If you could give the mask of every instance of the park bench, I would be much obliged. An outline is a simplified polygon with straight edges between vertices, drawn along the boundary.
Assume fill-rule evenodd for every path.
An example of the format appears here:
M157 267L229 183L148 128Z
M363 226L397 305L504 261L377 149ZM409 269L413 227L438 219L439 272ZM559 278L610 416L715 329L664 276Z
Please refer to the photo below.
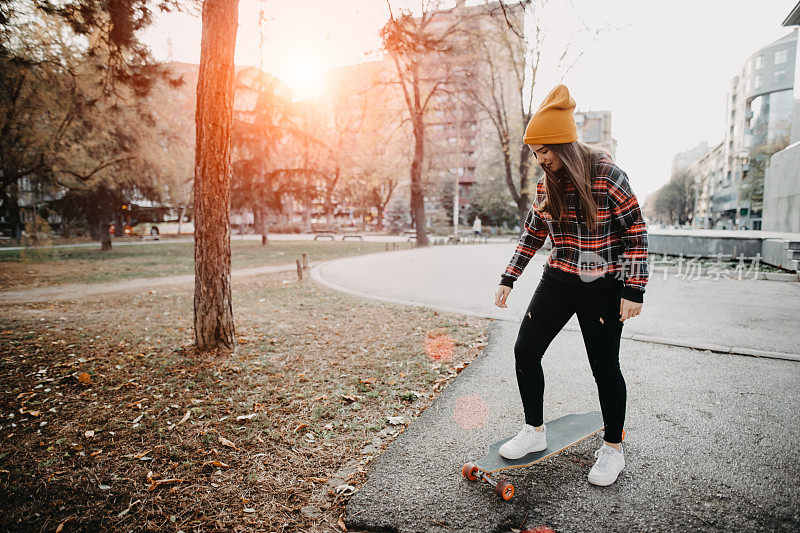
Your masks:
M312 224L312 231L315 235L314 239L315 241L322 238L328 238L335 241L336 228L330 226L321 224Z

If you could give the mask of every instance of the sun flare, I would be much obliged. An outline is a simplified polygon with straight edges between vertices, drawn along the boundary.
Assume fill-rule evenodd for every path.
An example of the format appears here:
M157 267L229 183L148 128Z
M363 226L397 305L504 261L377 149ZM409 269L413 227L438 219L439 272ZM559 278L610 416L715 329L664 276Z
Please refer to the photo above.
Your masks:
M283 63L277 70L277 76L294 90L294 100L300 100L317 97L322 94L323 84L323 68L319 61L315 60L311 54L304 54L301 53L286 57Z

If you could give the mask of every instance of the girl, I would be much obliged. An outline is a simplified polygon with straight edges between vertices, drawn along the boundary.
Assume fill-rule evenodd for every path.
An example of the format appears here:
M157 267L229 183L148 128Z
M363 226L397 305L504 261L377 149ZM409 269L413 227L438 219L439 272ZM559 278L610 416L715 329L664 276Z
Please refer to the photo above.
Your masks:
M515 253L501 278L494 304L504 308L513 284L534 254L550 235L552 248L542 276L521 324L515 346L516 374L525 416L525 425L519 433L500 448L500 454L511 460L546 448L546 428L543 422L544 378L541 361L547 347L573 314L577 314L592 371L597 385L605 429L603 446L595 452L596 462L587 476L590 483L605 486L614 483L625 464L622 445L626 400L626 385L619 366L620 339L624 321L640 313L648 276L646 227L626 174L613 163L609 156L578 141L574 115L575 102L564 85L559 85L550 92L527 126L523 142L533 151L545 174L537 184L535 201L528 214Z

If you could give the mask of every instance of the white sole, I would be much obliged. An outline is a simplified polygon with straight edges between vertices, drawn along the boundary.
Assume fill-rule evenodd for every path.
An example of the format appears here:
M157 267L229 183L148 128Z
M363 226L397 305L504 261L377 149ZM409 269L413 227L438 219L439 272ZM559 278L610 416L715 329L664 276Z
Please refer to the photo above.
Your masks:
M546 444L545 446L539 449L530 450L524 454L517 456L511 457L507 456L502 453L498 453L504 458L510 460L514 460L519 459L531 453L540 452L538 451L543 451L547 448Z
M608 486L614 483L618 478L618 476L610 480L604 479L602 480L590 477L588 479L589 483L590 483L597 486Z

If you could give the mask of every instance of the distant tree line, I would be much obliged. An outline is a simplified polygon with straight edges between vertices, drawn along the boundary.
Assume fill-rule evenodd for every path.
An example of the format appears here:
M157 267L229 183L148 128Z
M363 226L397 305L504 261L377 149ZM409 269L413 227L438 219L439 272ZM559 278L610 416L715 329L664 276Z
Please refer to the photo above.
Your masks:
M0 5L0 210L3 230L19 241L27 222L29 232L41 231L43 220L55 220L63 236L85 231L110 250L112 229L119 236L140 205L169 207L182 217L192 217L195 152L195 102L198 71L195 66L157 64L134 34L152 21L148 9L181 7L179 2L84 2L57 6L48 2L20 1ZM378 222L397 188L404 150L392 147L403 129L385 127L394 120L371 94L337 95L326 105L292 101L289 89L277 79L256 69L241 69L234 80L235 99L246 102L236 108L232 130L232 209L253 213L256 227L266 236L267 212L281 211L286 203L300 202L306 227L310 224L312 207L322 202L328 222L332 222L337 195L362 214L378 211ZM118 26L104 24L115 20Z

